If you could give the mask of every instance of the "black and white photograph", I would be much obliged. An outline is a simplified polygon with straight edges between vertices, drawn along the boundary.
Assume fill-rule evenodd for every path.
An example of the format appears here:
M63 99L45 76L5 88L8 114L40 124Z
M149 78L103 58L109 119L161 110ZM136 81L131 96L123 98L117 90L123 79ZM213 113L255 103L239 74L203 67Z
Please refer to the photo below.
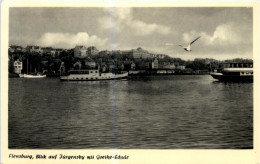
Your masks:
M31 7L10 7L8 13L8 51L5 55L8 59L8 99L7 140L8 150L68 150L72 149L87 150L111 149L126 150L223 150L254 150L254 111L254 85L255 81L254 72L255 65L254 50L254 6L211 6L151 7L139 6L75 7L63 6ZM16 157L15 153L8 154L10 159ZM119 156L124 159L128 156Z

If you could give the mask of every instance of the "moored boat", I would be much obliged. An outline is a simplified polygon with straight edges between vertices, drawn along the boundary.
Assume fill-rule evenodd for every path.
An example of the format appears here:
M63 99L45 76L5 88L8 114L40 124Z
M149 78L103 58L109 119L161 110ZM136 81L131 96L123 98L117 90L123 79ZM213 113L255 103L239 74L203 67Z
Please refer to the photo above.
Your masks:
M20 72L19 77L22 78L44 78L47 76L39 73L38 74L36 69L35 68L35 73L28 74L29 70L28 72L29 69L28 68L29 65L28 62L29 64L28 60L27 58L27 74L23 73L25 74L21 74Z
M215 70L213 71L215 72L211 72L211 76L215 79L217 79L220 81L244 81L253 82L253 63L222 63L222 68Z
M100 72L99 69L89 69L85 70L73 70L67 71L69 72L64 75L61 75L60 78L60 80L65 81L90 81L107 80L125 79L128 77L128 72L120 73L121 74L110 73L112 72L104 73Z
M22 78L45 78L46 76L47 75L35 74L36 75L32 74L19 74L19 77Z

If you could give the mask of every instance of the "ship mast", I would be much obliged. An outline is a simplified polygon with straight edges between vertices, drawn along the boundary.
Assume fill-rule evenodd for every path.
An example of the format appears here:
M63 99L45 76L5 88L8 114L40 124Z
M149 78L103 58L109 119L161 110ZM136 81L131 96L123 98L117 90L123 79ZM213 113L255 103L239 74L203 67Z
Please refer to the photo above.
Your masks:
M28 57L27 59L27 75L28 73Z

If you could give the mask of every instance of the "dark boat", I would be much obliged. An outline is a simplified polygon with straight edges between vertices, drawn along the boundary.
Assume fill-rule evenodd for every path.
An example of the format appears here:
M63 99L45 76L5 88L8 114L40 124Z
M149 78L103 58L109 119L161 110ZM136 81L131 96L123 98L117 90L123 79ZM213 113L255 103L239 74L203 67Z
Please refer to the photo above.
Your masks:
M215 70L213 71L215 72L211 72L211 75L214 79L218 79L220 81L235 81L233 82L239 81L249 82L253 82L253 63L223 63L221 64L222 68Z

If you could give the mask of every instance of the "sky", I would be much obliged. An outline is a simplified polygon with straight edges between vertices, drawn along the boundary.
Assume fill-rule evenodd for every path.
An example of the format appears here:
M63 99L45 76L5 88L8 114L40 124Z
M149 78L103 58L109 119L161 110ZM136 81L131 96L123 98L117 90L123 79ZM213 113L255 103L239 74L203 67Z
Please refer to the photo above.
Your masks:
M94 46L99 50L129 50L141 47L149 52L168 55L172 57L181 58L185 60L192 60L195 58L212 58L220 60L236 58L253 58L253 9L245 7L133 7L129 8L113 7L109 8L93 7L57 8L40 7L36 8L10 8L9 15L9 45L13 44L24 46L29 45L50 46L57 48L73 48L77 45ZM191 45L192 51L187 53L179 44L186 46L198 36L202 37Z

